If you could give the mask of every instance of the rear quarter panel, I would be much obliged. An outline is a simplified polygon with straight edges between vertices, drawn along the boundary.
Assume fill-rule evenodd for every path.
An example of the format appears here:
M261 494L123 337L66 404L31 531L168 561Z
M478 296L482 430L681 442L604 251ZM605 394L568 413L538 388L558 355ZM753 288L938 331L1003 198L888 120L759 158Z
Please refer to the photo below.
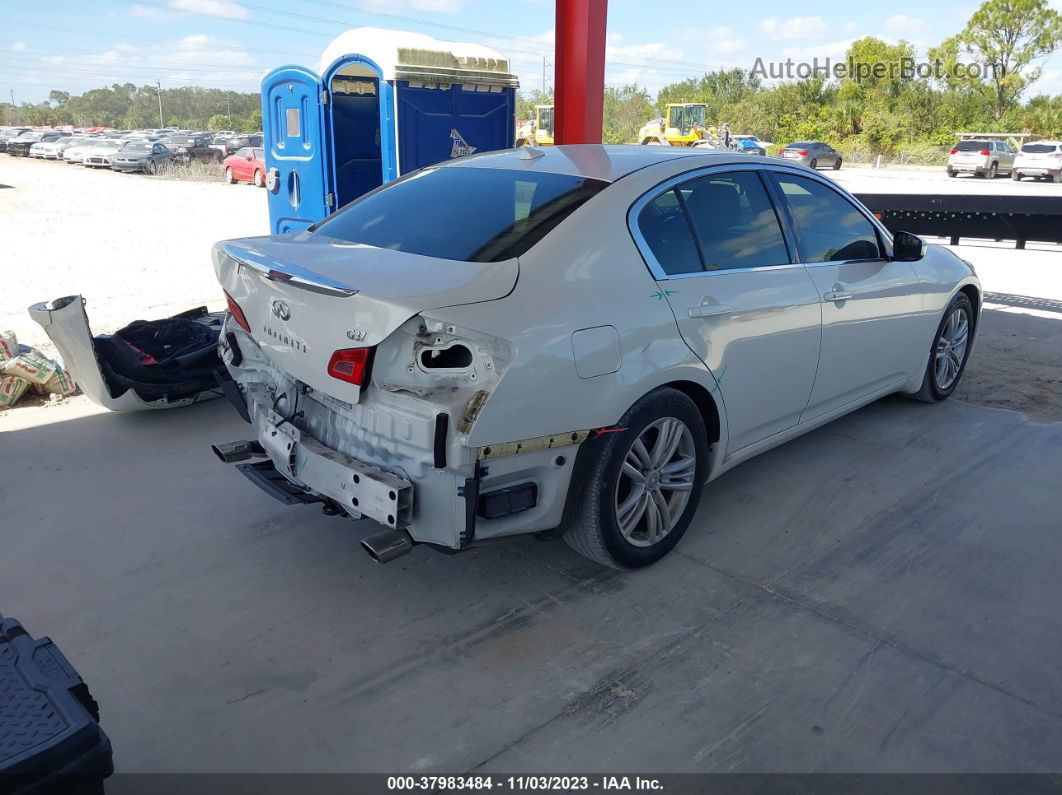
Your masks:
M468 439L473 446L490 445L545 435L614 425L637 399L658 386L676 380L694 381L710 393L716 385L710 372L683 341L665 293L669 286L655 282L627 230L626 215L631 204L644 192L676 172L675 167L665 164L642 170L616 182L577 211L520 259L520 277L513 294L502 300L445 310L445 318L505 338L515 345L517 356L479 415ZM616 371L587 378L577 372L572 338L573 332L607 326L615 327L619 342L619 366ZM717 401L722 427L725 436L725 408Z

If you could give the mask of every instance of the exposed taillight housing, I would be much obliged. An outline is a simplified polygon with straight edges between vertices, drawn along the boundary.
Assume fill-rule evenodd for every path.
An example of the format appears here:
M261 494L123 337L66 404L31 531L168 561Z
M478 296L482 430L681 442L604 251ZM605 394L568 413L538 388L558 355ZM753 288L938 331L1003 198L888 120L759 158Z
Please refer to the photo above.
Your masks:
M990 150L986 149L982 149L984 150L980 150L979 154L982 156L988 156L991 154Z
M353 384L361 387L367 379L371 348L352 348L336 350L332 355L327 366L328 375L339 380Z
M959 151L957 148L953 148L950 152L951 155L957 154Z
M251 328L241 308L238 304L226 291L225 293L228 309L236 323L247 332L251 333Z

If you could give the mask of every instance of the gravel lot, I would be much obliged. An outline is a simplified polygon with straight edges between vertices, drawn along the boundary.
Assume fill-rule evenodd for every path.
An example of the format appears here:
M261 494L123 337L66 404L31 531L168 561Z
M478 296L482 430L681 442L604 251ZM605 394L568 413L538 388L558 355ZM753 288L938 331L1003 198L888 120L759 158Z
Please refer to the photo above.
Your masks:
M115 331L133 320L161 317L205 303L216 309L224 306L210 260L210 246L219 239L268 233L265 191L243 184L182 182L2 155L0 159L0 219L3 226L4 272L18 277L5 279L0 292L0 329L15 329L21 342L53 351L42 329L30 320L25 309L34 303L80 292L85 297L90 320L96 333Z

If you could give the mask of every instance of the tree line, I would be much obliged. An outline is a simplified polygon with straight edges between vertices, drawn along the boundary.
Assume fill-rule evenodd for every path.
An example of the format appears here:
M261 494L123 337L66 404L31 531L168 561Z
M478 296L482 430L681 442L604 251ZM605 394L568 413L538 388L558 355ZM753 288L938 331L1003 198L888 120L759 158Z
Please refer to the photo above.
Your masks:
M639 84L605 87L603 139L606 143L635 142L642 124L663 114L667 103L693 102L706 104L709 124L728 123L731 130L780 144L800 140L825 140L847 154L927 153L927 158L954 142L957 131L1030 132L1052 137L1062 136L1062 96L1037 95L1024 99L1041 75L1043 59L1062 47L1062 17L1044 0L986 0L958 33L929 49L928 60L939 67L928 73L903 68L916 60L914 49L906 40L892 43L871 36L852 42L844 62L875 68L853 69L843 76L818 74L802 79L766 82L756 67L718 70L662 87L655 98ZM7 123L96 125L129 128L159 126L159 95L163 104L163 125L215 129L259 130L262 124L259 94L193 87L165 89L128 83L88 91L79 96L54 90L46 103L0 106ZM533 104L552 104L552 95L534 91L519 96L518 119L533 118ZM983 67L983 74L972 76L955 65L973 62Z
M193 86L159 89L153 85L137 86L131 83L115 84L108 87L93 89L78 95L56 89L50 92L48 101L37 104L26 103L16 106L0 102L0 116L6 124L26 124L38 126L55 126L72 125L80 127L102 126L123 129L131 129L173 126L184 128L231 129L250 132L262 129L260 94Z

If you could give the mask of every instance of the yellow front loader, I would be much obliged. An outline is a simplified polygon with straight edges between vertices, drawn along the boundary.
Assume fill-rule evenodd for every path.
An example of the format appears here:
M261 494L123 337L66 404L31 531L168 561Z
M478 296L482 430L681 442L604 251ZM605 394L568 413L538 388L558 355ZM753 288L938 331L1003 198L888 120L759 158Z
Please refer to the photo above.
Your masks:
M522 123L517 127L515 147L520 147L528 144L543 146L554 145L554 105L535 105L535 118Z
M707 126L706 115L707 108L704 104L692 103L667 104L665 118L651 120L639 130L639 143L646 145L692 146L707 142L707 144L718 148L719 139L715 128Z

